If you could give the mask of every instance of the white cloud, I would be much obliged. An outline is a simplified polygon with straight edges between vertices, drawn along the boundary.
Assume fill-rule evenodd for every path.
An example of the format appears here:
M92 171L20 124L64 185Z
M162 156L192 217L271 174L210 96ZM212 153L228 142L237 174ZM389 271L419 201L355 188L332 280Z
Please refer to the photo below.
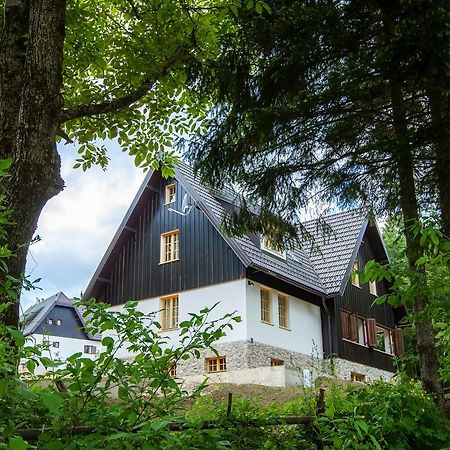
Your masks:
M27 272L32 279L43 278L38 285L42 290L22 293L22 305L25 309L35 302L36 297L45 298L61 290L68 296L77 296L84 290L128 208L144 177L142 170L136 168L131 157L121 152L116 143L108 143L111 160L106 173L96 167L86 172L72 169L76 155L74 146L61 146L62 165L61 170L66 186L63 192L49 201L41 214L36 233L41 237L41 241L31 246L27 264Z

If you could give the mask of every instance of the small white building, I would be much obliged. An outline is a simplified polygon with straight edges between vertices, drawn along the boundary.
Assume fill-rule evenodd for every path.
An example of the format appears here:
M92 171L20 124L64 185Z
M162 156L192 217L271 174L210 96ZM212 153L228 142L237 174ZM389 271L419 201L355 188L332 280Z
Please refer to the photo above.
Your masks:
M91 334L85 330L85 322L81 309L74 305L73 300L67 297L62 291L44 300L39 301L27 310L21 318L21 323L28 345L34 345L46 343L46 350L44 350L43 355L55 361L64 361L70 356L81 351L84 357L94 357L101 350L101 336ZM41 365L35 370L38 374L46 371Z

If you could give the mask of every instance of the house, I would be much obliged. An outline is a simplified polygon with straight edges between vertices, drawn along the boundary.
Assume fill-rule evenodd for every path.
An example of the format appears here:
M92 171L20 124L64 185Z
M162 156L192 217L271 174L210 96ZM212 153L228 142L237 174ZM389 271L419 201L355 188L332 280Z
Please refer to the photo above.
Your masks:
M316 239L316 245L321 251L310 252L306 243L304 247L280 252L261 236L228 237L221 230L221 223L226 211L236 207L233 191L226 189L219 192L201 184L194 176L190 166L180 162L172 179L165 180L158 171L148 173L134 200L86 289L84 297L106 302L115 310L121 310L123 303L129 300L138 300L142 312L159 311L162 330L176 344L178 324L190 313L219 302L216 316L235 311L243 318L217 345L219 356L205 351L202 360L190 360L179 364L176 375L200 380L206 374L216 381L256 383L274 385L308 383L319 374L328 373L341 378L367 382L377 378L390 379L394 373L393 354L403 352L402 332L397 326L404 313L386 304L374 305L377 296L386 292L386 283L361 284L354 271L371 259L383 262L388 258L378 228L355 211L339 213L325 218L329 232L323 233L318 221L307 222L305 226ZM131 357L124 348L120 356Z
M91 334L85 330L85 320L82 314L82 310L74 304L73 300L68 298L62 291L46 299L39 301L28 309L23 315L20 320L24 335L27 339L27 345L43 344L47 347L42 354L56 361L64 361L73 354L80 352L85 357L93 357L100 351L101 343L101 336ZM44 367L39 367L35 373L45 373Z

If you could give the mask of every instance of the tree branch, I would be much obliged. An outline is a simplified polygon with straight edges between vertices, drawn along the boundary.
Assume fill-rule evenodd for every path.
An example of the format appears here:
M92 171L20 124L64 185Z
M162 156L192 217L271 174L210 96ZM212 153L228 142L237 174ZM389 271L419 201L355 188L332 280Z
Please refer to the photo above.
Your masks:
M188 54L188 49L184 47L179 47L175 53L162 64L158 70L149 77L145 78L138 88L134 91L122 97L99 103L79 105L63 110L61 117L61 124L71 120L83 117L101 115L116 112L130 106L142 98L145 94L149 92L160 78L168 73L168 72L175 64L183 59Z

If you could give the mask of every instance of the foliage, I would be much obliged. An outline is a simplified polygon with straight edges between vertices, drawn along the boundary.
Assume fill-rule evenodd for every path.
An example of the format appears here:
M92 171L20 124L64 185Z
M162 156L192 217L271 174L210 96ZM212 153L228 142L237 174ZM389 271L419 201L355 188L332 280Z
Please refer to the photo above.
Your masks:
M382 449L386 448L405 449L435 449L446 448L450 441L450 428L448 422L444 419L430 396L425 393L417 382L394 384L385 383L381 381L365 388L350 388L345 391L341 388L335 387L327 398L327 405L325 416L318 421L318 425L321 437L329 444L324 449Z
M377 280L385 280L391 285L389 292L385 295L378 297L377 303L388 302L395 306L404 304L410 307L416 295L426 295L430 300L423 313L432 318L435 331L440 362L442 380L446 382L450 381L450 334L448 324L450 320L450 275L449 271L450 253L450 241L444 236L435 220L431 218L423 224L416 224L412 226L413 233L419 237L420 244L423 250L423 256L416 261L416 267L409 267L405 252L406 245L400 222L394 218L389 221L384 232L384 238L390 258L389 265L381 265L373 261L368 262L360 274L362 281ZM399 362L408 373L416 376L417 356L415 345L414 328L406 328L407 353ZM408 321L410 325L414 326L416 318L410 311ZM425 273L416 270L417 266L425 268Z
M15 339L15 345L21 349L21 355L31 376L23 378L15 375L16 370L7 359L1 359L0 368L5 376L0 379L0 433L4 449L9 441L9 448L19 445L20 439L14 436L16 428L46 427L50 429L39 438L39 448L59 449L100 448L141 448L146 449L167 447L174 448L180 444L177 434L167 432L167 423L180 415L183 401L196 396L202 390L203 384L189 395L179 380L171 377L168 369L174 364L194 358L200 358L202 349L209 348L240 318L230 314L216 320L209 319L210 309L204 309L198 314L190 312L189 319L180 324L180 342L178 346L171 344L169 336L159 333L160 326L156 319L156 313L145 314L139 311L136 302L127 302L123 312L107 310L107 305L91 303L85 313L89 321L89 332L96 334L103 333L103 351L93 360L78 353L68 358L67 363L53 360L45 355L44 348L37 346L24 348L24 337L20 331L2 326ZM85 436L73 435L73 430L79 426L95 427L96 432ZM131 359L120 359L119 354L123 346L135 356ZM41 365L48 371L46 376L32 376ZM9 340L1 340L0 351L5 351L9 344Z

